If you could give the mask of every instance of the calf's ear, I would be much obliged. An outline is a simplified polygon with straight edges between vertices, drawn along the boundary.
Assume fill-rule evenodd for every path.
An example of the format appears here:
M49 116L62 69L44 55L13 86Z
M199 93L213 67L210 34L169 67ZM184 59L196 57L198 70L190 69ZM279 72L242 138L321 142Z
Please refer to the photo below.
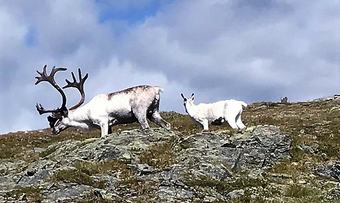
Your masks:
M194 100L194 94L193 92L190 98L192 100Z

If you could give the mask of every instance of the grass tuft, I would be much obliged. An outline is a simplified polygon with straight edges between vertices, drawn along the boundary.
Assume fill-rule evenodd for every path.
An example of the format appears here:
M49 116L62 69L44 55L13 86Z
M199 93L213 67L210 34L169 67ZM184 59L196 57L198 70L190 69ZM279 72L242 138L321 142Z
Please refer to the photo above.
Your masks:
M106 182L107 181L98 181L93 178L89 175L77 169L64 169L66 170L61 170L55 173L51 178L53 182L57 182L72 183L76 183L85 185L92 186L96 188L101 188L101 189L105 188Z
M142 153L139 158L141 163L144 163L159 169L163 170L169 167L175 163L175 153L173 148L174 144L174 140L170 140L170 141L163 143L153 145L143 152Z
M40 188L34 187L17 187L17 188L11 191L6 193L5 196L7 198L11 197L17 200L19 200L20 197L21 199L23 195L25 195L25 199L30 202L41 202L42 200L42 196L41 192L42 192Z

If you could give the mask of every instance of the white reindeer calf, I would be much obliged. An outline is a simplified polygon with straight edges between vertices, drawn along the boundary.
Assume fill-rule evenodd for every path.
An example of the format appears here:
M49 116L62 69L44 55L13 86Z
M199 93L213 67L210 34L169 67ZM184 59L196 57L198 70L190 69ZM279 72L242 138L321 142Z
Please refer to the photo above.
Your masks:
M241 115L244 106L245 107L248 105L244 102L235 100L228 100L220 101L213 103L202 103L195 105L194 102L194 92L190 98L186 98L182 93L181 95L184 100L184 104L186 112L196 121L202 125L204 130L209 130L208 125L211 123L217 122L221 123L227 121L232 128L237 130L244 129L246 126L242 123L241 119Z
M39 76L36 77L37 80L35 84L45 81L51 84L62 96L62 103L61 107L54 110L45 110L40 103L36 107L39 114L52 113L52 115L48 117L49 124L54 134L57 134L69 127L94 128L101 128L101 138L111 133L111 126L118 124L129 123L138 121L143 129L149 129L147 118L164 128L170 129L170 124L163 120L159 113L159 105L161 88L156 86L148 86L146 85L133 87L117 92L106 94L100 94L96 96L86 104L81 106L85 101L84 83L88 76L87 73L83 79L80 69L78 69L79 75L79 81L78 83L72 71L73 82L66 80L67 84L62 88L58 85L54 79L54 75L59 71L65 71L67 68L55 68L54 66L51 72L48 76L45 65L42 72L38 72ZM70 108L66 108L66 97L63 89L72 87L78 89L81 95L81 99L77 104Z

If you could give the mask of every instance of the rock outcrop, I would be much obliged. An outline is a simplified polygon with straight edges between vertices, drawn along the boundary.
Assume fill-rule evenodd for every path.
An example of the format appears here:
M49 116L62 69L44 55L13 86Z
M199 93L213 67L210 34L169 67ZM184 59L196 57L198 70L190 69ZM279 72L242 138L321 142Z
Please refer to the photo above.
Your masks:
M5 159L1 160L0 173L0 202L82 202L86 201L93 202L226 202L230 201L241 202L252 200L267 201L275 200L285 202L294 201L296 190L309 193L294 182L294 176L287 174L277 173L273 168L291 161L290 151L292 142L291 136L281 132L279 128L274 126L255 126L247 128L245 132L232 134L221 131L183 135L178 132L167 131L162 129L154 129L146 135L141 130L131 130L113 134L103 139L99 138L92 138L81 141L68 140L52 144L46 148L34 149L39 158L31 162L21 160ZM314 169L316 176L324 176L331 179L335 186L319 194L327 196L328 200L338 200L339 184L334 183L339 180L339 163L334 163Z
M1 175L0 179L0 201L40 201L44 202L73 201L88 199L131 202L136 201L159 202L187 202L204 200L205 202L224 201L244 195L246 187L229 186L241 179L245 181L249 178L252 183L259 181L262 187L262 173L276 163L290 159L289 151L291 143L290 137L282 133L276 126L259 126L250 128L245 133L232 135L221 132L200 133L187 136L161 129L155 129L146 135L139 130L124 131L120 133L110 135L104 139L93 138L82 141L69 140L53 144L47 148L37 150L41 158L31 163L18 160L2 160L0 171ZM243 178L241 174L247 174Z

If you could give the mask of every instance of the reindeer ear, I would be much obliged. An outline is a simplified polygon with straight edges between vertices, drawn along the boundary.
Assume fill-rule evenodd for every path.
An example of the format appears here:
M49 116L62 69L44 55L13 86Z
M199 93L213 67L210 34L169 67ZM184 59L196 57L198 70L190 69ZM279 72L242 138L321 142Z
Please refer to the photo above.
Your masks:
M183 97L184 102L187 102L187 98L185 98L185 97L181 92L182 99Z

